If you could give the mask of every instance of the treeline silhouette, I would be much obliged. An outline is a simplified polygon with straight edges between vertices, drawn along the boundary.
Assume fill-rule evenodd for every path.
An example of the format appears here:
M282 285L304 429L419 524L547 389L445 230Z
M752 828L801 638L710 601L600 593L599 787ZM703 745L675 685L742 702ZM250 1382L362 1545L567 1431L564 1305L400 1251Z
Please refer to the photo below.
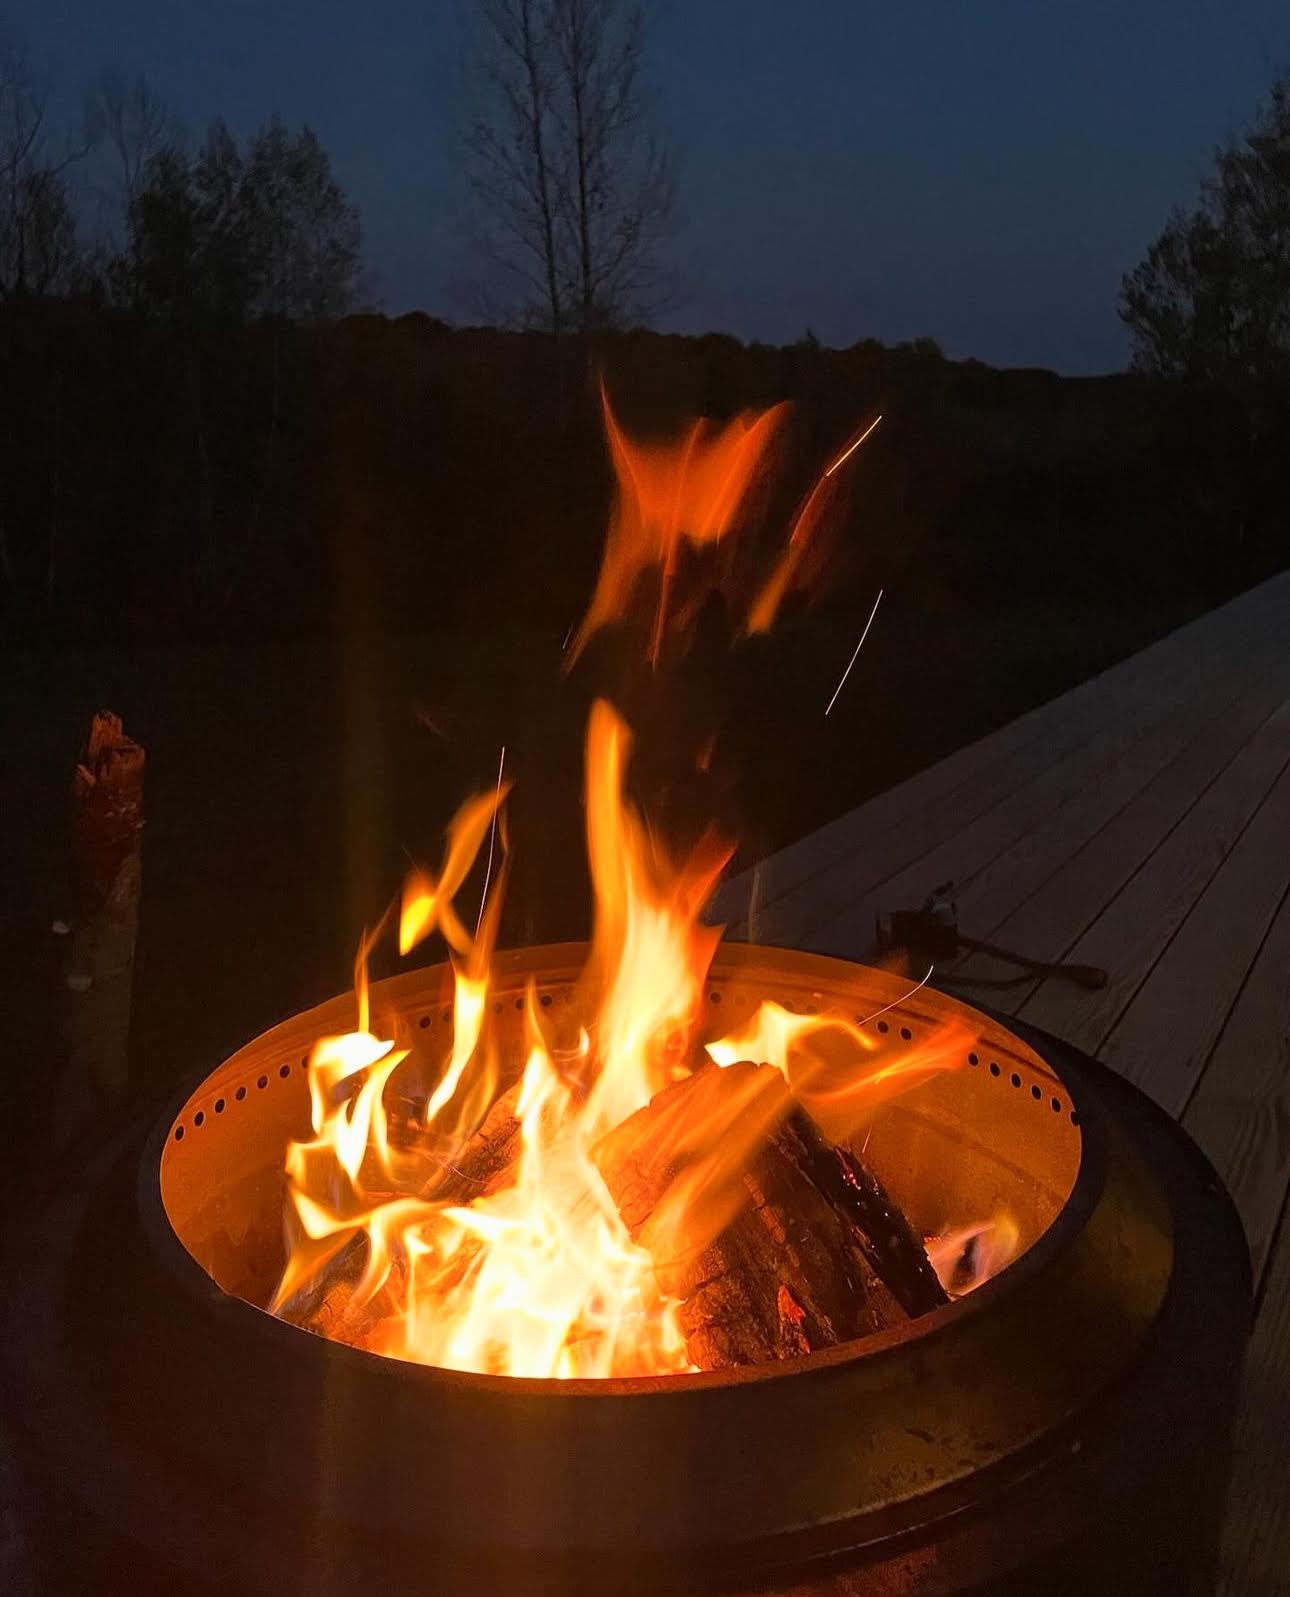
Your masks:
M1242 408L1218 387L1125 374L1087 380L945 360L932 343L826 350L810 338L786 348L638 331L576 342L538 333L450 328L426 316L360 316L321 326L268 319L240 326L144 317L90 303L47 299L0 306L0 614L5 642L298 634L326 625L361 583L367 605L389 628L566 626L587 599L610 502L596 384L602 374L630 426L670 430L688 413L717 416L787 398L796 404L779 516L856 424L881 409L885 423L865 449L836 538L829 594L843 604L885 582L944 607L972 607L984 594L1014 600L1069 595L1214 601L1281 565L1290 495L1290 461L1271 435L1252 450Z

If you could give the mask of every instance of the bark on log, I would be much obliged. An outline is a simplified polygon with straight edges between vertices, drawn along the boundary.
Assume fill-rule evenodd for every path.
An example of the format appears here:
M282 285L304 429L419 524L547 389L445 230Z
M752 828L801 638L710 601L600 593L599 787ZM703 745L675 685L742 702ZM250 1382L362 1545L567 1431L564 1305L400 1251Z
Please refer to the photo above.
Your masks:
M704 1369L784 1359L866 1335L880 1328L880 1305L869 1288L871 1276L850 1224L818 1186L811 1172L814 1151L804 1140L775 1067L738 1064L722 1070L707 1068L665 1090L607 1137L597 1151L597 1161L631 1235L653 1249L660 1287L683 1302L678 1317L692 1362ZM768 1095L782 1092L783 1115L767 1141L735 1177L734 1213L716 1234L667 1258L650 1235L650 1224L666 1194L694 1168L678 1158L673 1131L678 1115L697 1123L718 1110L722 1094L742 1094L763 1081Z
M433 1191L433 1198L462 1202L494 1192L509 1182L520 1153L520 1123L515 1114L522 1083L518 1081L496 1099L477 1129L448 1162L444 1179Z
M131 992L141 878L141 835L143 823L144 750L125 735L120 718L109 711L94 715L85 749L73 777L70 861L71 912L70 943L64 979L64 1032L66 1061L57 1126L59 1141L68 1141L97 1106L123 1096L129 1082L128 1049Z
M790 1118L808 1153L811 1175L835 1208L854 1225L857 1243L875 1275L911 1318L950 1302L932 1266L922 1242L918 1239L904 1214L875 1175L850 1150L831 1144L805 1112L797 1108Z

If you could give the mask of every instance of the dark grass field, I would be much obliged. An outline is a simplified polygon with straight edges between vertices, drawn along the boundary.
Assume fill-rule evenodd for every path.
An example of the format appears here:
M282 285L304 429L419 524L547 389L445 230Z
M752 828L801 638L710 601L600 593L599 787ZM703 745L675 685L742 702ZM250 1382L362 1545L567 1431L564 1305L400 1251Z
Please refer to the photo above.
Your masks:
M148 751L147 820L132 1046L140 1092L153 1095L214 1063L258 1030L347 986L356 938L396 894L410 858L437 861L443 827L461 797L494 781L502 743L514 778L513 879L503 939L512 943L584 936L589 922L580 812L582 730L591 696L618 682L629 716L644 720L640 767L664 828L693 834L705 808L738 834L745 858L779 846L1129 653L1185 618L1186 611L1124 601L1114 608L1066 602L944 617L923 611L889 598L832 715L823 712L864 622L833 616L792 623L765 646L741 649L707 675L681 669L660 685L625 665L623 639L564 675L558 636L517 631L500 638L438 634L392 637L373 629L296 643L107 652L33 651L5 659L0 699L3 732L0 1008L6 1018L2 1109L19 1149L39 1147L57 1060L57 948L50 924L62 911L68 787L77 747L93 709L113 707ZM722 722L713 773L699 786L686 774L695 741L712 718ZM393 950L375 957L377 975L396 967ZM478 874L463 891L469 905L479 896ZM441 958L433 943L413 958Z

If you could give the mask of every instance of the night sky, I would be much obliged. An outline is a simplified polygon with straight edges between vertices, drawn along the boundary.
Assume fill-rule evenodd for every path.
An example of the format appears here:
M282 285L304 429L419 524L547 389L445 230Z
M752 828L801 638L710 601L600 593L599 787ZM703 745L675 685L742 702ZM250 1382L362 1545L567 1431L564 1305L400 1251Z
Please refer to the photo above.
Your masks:
M1214 143L1242 128L1278 65L1290 58L1290 17L1282 0L990 0L878 5L838 0L669 0L655 35L659 114L681 157L683 229L677 249L690 289L669 325L783 342L810 328L827 344L932 335L953 355L1081 373L1121 367L1127 349L1115 312L1116 287L1175 204L1189 199ZM339 177L361 208L375 296L389 313L417 308L466 320L450 107L455 75L454 0L381 0L362 7L336 0L218 0L24 0L4 10L70 109L96 68L142 69L195 133L217 112L240 134L278 110L290 124L309 120L332 153Z

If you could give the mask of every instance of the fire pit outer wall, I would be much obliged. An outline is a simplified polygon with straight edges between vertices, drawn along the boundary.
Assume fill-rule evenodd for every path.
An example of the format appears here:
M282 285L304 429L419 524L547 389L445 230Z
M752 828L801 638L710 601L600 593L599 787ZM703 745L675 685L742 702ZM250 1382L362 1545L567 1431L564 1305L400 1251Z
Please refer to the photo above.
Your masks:
M959 1069L880 1109L869 1132L865 1158L925 1232L1007 1207L1020 1226L1024 1251L1004 1273L966 1297L897 1331L775 1366L640 1381L519 1381L447 1372L380 1358L309 1335L252 1307L255 1236L276 1237L285 1139L308 1130L305 1056L315 1038L352 1026L352 999L338 999L269 1031L208 1076L146 1135L123 1138L74 1192L55 1196L10 1252L30 1287L3 1334L15 1367L7 1388L29 1506L56 1591L411 1592L740 1589L921 1594L1115 1591L1171 1594L1212 1590L1235 1398L1249 1321L1249 1259L1232 1203L1195 1147L1151 1102L1089 1059L925 989L903 1001L899 978L832 959L734 945L720 950L708 989L715 1037L764 998L861 1017L894 1002L875 1038L895 1052L957 1015L981 1038ZM496 995L510 1013L529 976L553 1006L565 1002L586 950L561 946L499 956ZM451 977L444 967L397 977L373 988L373 1014L424 1032L442 1025Z

